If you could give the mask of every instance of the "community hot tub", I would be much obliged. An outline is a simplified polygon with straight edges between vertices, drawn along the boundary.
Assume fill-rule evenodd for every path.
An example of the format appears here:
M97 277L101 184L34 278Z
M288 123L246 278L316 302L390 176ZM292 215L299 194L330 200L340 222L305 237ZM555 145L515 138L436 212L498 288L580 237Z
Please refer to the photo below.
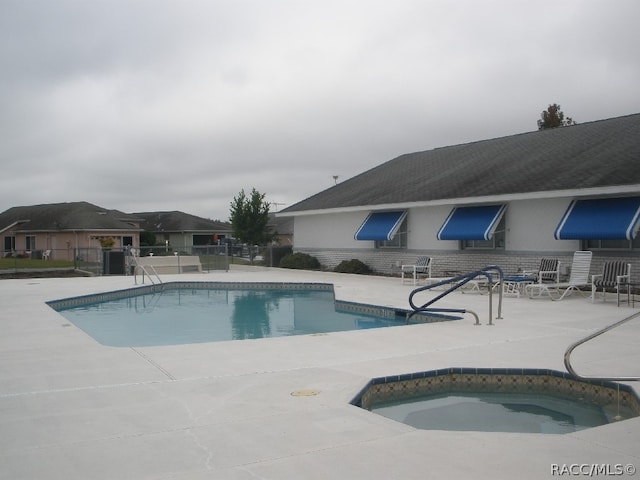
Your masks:
M567 373L543 369L492 369L449 368L423 372L372 379L351 404L417 428L431 430L488 431L561 434L604 425L640 415L640 401L634 391L627 385L610 382L583 381Z

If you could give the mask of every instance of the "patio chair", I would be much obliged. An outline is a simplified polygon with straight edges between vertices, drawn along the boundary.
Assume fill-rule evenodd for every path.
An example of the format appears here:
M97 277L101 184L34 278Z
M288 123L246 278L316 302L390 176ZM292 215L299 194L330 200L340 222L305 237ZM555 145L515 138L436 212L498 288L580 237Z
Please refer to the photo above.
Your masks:
M606 301L606 288L614 289L619 293L619 290L624 280L629 284L630 276L631 264L623 261L606 261L603 266L603 270L601 274L592 275L592 281L591 285L592 289L592 294L591 296L592 304L595 300L596 294L598 289L602 289L603 301Z
M557 259L547 258L542 258L538 270L530 271L525 270L512 275L508 275L503 278L503 293L506 295L515 295L519 298L521 294L524 294L526 286L536 282L541 283L559 283L560 277L560 263Z
M44 250L42 254L42 259L45 260L49 260L50 258L51 250Z
M413 281L413 285L416 285L419 277L419 275L423 275L427 278L431 278L431 266L432 262L431 257L425 256L419 256L414 265L401 265L401 274L402 282L405 283L405 274L411 274Z
M562 300L565 296L569 296L575 291L582 293L581 288L589 285L589 273L592 256L592 252L588 251L576 251L574 254L571 269L570 277L567 282L545 283L541 281L526 286L525 290L529 298L540 297L544 294L548 294L552 300ZM565 289L563 293L559 293L561 289ZM558 296L554 299L554 294Z
M523 271L521 276L530 278L533 282L544 283L559 283L560 279L560 267L561 263L558 259L548 258L542 258L539 267L537 271Z

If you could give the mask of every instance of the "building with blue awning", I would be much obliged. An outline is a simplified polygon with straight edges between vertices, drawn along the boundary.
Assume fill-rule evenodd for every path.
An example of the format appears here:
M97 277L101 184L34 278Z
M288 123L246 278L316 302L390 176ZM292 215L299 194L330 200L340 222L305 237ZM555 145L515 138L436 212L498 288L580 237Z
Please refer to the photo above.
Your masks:
M380 273L395 273L400 264L410 264L419 256L427 255L437 259L433 267L438 275L438 264L451 271L479 268L488 264L501 265L509 272L535 266L543 256L555 256L570 264L573 251L584 249L594 251L593 271L607 258L623 259L632 264L632 276L640 275L640 238L638 234L640 203L640 113L626 116L429 150L402 155L312 196L277 213L294 219L294 249L315 256L329 269L344 259L358 258Z

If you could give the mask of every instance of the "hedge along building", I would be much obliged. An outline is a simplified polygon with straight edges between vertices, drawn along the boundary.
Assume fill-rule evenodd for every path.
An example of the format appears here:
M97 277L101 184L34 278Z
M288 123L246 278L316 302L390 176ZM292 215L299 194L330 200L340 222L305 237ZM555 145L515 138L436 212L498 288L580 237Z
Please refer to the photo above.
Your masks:
M434 257L433 274L439 276L495 264L503 267L507 273L538 267L541 257L555 256L568 266L575 250L586 249L594 251L591 273L599 273L605 259L623 259L632 263L632 278L640 280L640 239L637 234L640 205L640 113L627 116L401 155L289 207L277 214L294 218L294 250L315 256L329 269L345 259L358 258L380 273L397 273L401 264L412 264L420 254Z

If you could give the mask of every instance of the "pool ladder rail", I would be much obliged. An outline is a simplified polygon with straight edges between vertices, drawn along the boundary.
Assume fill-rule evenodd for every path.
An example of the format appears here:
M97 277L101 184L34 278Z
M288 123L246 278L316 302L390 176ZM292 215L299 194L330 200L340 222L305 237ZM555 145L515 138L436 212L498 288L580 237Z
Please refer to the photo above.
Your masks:
M141 273L141 283L144 284L145 282L145 273L153 285L162 285L163 283L159 275L153 265L140 265L137 261L137 257L132 256L134 268L133 271L134 278L134 282L137 286L137 274L140 269Z
M492 296L493 288L496 284L501 286L503 282L504 276L502 269L496 265L488 266L476 271L446 279L421 287L414 289L409 296L409 303L413 311L407 317L407 321L417 313L458 313L462 314L469 313L475 317L475 321L474 325L481 325L479 317L476 312L466 309L456 309L435 307L431 307L432 304L454 291L460 289L470 282L480 277L486 277L486 284L489 294L489 320L487 325L493 326L493 301ZM448 284L452 284L452 286L442 293L421 306L416 306L413 300L414 296L418 293ZM498 313L496 319L502 319L502 307L503 289L499 287ZM492 273L498 276L498 282L493 281ZM478 288L483 288L479 283Z
M575 348L599 336L636 318L640 317L640 311L621 320L607 326L570 345L567 349L564 355L564 363L567 370L570 374L582 380L599 381L640 381L640 377L588 377L580 375L577 373L571 364L570 357Z

